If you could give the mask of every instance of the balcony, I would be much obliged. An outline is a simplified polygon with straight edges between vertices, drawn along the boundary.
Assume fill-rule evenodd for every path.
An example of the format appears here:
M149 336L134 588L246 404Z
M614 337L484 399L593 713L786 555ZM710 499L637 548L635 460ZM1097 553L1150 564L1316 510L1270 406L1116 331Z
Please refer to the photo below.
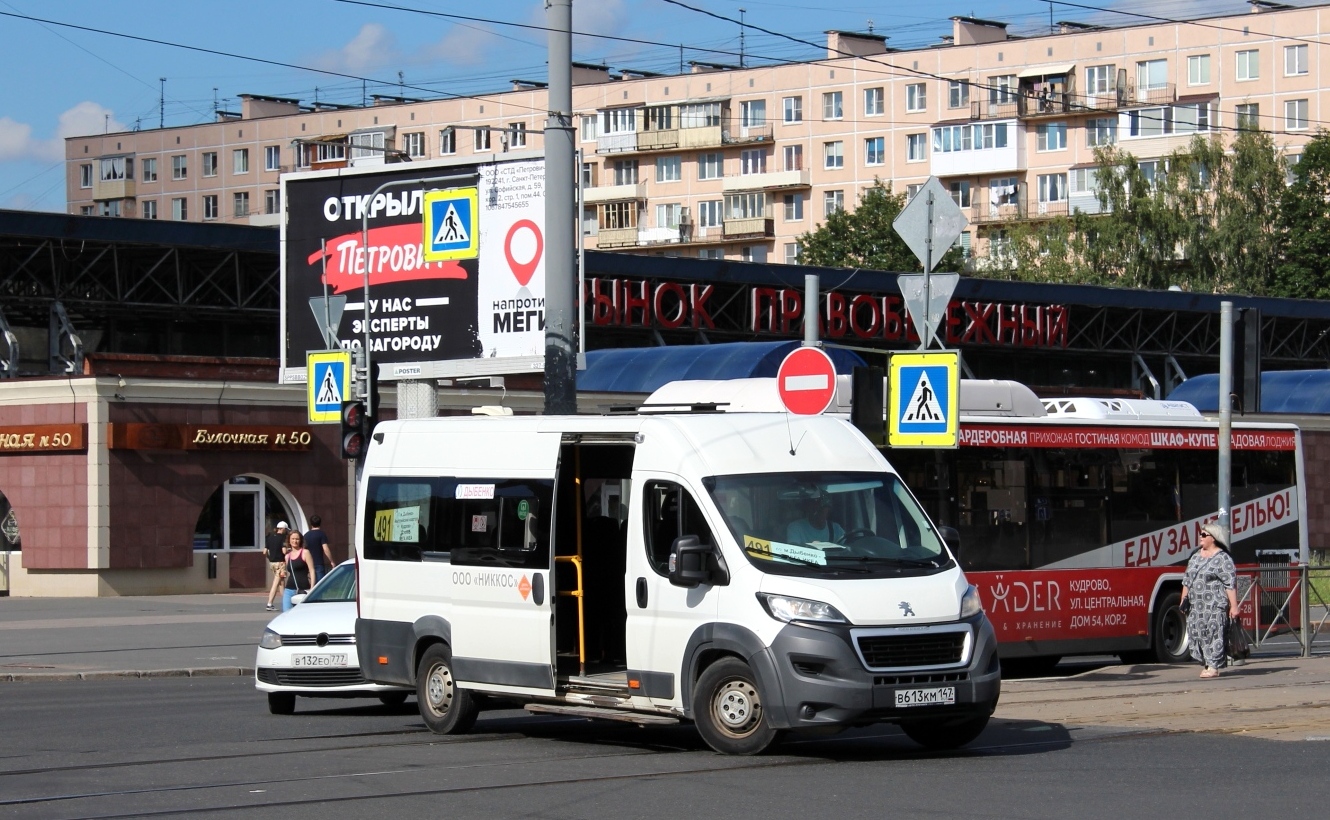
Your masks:
M768 123L760 125L740 125L736 126L732 124L724 130L723 141L727 144L741 144L759 142L771 142L774 138L773 124Z
M596 248L603 249L629 247L634 247L638 245L638 231L637 227L613 229L600 228L596 235Z
M115 200L133 198L136 194L135 182L132 178L128 179L122 177L117 179L95 179L92 198L99 201L106 200Z
M639 132L635 131L607 134L600 134L597 139L596 153L600 154L632 152L639 150L638 143Z
M1032 201L1024 191L1024 184L1019 195L1006 197L996 203L990 201L982 202L973 199L971 208L963 210L971 224L978 226L1032 219L1044 219L1069 215L1072 211L1070 200L1047 202ZM1098 209L1091 211L1078 200L1076 210L1097 214ZM973 193L976 198L988 193L983 189L978 189Z
M669 128L671 129L651 130L639 132L637 142L637 150L642 151L663 150L674 149L680 147L680 129Z
M1003 101L972 101L971 106L971 120L1010 120L1018 117L1018 104L1013 92L1012 96Z
M760 190L794 189L811 187L811 172L807 169L795 170L724 177L722 181L722 189L723 193Z
M679 140L678 147L685 149L719 147L725 144L725 136L727 129L719 124L690 127L683 127L678 130Z
M723 219L723 236L726 240L756 238L765 238L774 236L774 220L769 217L752 217L754 218Z
M585 188L583 192L583 202L588 205L600 203L646 200L646 184L642 182L632 184L614 185L607 185Z
M1128 86L1124 91L1124 101L1120 104L1124 107L1138 106L1165 105L1174 103L1177 99L1176 85L1172 83L1167 83L1162 85L1152 86Z

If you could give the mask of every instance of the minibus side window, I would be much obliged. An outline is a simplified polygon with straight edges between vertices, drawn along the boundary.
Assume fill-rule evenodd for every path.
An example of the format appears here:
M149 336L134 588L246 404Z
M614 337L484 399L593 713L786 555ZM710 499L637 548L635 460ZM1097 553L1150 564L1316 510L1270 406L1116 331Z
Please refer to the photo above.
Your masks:
M452 565L460 565L539 569L549 569L550 522L553 497L553 482L545 480L460 479L441 482L439 528L436 548L449 551Z
M667 577L670 552L675 539L684 535L697 535L703 544L715 544L715 540L698 505L686 489L672 482L654 481L647 483L644 493L644 539L648 562L659 575Z
M431 539L431 513L436 504L434 480L424 478L371 478L368 485L363 527L364 558L371 560L421 561L423 553L430 552L434 549Z

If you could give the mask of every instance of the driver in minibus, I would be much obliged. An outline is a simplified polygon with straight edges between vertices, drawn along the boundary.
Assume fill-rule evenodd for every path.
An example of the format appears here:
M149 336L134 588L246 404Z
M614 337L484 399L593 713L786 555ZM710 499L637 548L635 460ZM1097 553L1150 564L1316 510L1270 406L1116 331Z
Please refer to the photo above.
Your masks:
M804 499L803 504L804 517L791 521L787 527L787 542L797 545L810 544L814 542L833 543L839 544L844 542L845 530L838 524L828 519L831 508L830 496L817 489L812 495Z

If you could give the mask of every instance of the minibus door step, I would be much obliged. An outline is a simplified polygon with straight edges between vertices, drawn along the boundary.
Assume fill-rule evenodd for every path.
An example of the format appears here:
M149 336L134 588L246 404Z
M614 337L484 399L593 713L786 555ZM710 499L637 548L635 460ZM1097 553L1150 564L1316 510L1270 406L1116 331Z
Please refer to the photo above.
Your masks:
M538 714L552 714L601 720L610 720L645 725L675 725L680 722L677 718L661 715L632 712L618 709L538 703L528 703L523 708L528 712Z

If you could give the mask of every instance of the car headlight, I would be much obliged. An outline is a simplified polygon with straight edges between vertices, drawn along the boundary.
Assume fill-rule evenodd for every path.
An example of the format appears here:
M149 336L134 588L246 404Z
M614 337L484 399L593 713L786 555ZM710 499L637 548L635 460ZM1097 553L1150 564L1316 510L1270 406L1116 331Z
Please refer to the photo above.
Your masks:
M977 615L983 611L982 603L979 592L976 586L970 584L961 601L960 616L963 619Z
M805 599L773 594L759 593L758 597L766 610L773 618L785 622L801 621L846 623L847 619L834 607L827 603Z
M270 629L265 629L259 644L260 648L267 649L275 649L279 648L283 645L281 635Z

